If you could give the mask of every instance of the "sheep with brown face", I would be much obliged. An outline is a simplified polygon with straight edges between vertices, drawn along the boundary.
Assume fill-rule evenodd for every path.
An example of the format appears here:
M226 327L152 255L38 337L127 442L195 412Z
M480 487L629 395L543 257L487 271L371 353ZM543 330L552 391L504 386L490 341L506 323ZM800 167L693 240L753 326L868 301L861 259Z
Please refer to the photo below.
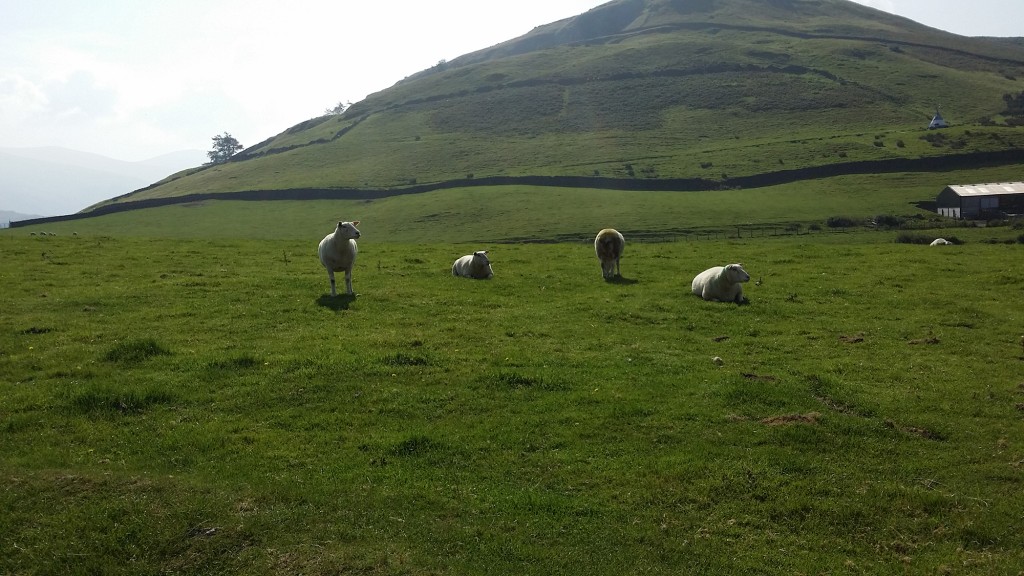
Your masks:
M594 241L595 252L601 263L603 279L610 280L621 275L620 268L620 259L624 250L625 242L623 235L614 229L608 228L600 230Z
M708 301L733 302L740 304L746 302L746 298L743 296L742 283L748 282L750 277L740 263L723 266L715 266L704 271L695 276L692 282L691 287L693 294L697 295Z
M358 247L355 239L360 238L361 234L357 227L360 221L339 221L334 232L324 237L320 242L318 252L321 263L326 269L329 277L331 289L331 296L336 296L335 272L345 271L346 291L348 295L354 295L352 284L352 271L358 251Z

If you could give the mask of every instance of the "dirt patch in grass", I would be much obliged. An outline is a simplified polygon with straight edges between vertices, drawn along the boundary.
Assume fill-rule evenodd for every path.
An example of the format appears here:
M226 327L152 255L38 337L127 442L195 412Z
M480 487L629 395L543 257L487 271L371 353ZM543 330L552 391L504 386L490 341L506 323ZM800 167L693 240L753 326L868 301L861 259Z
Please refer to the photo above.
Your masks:
M847 343L859 343L865 341L865 335L862 331L858 333L853 335L839 335L839 341Z
M806 414L789 414L770 417L760 420L761 423L771 426L780 426L803 423L810 424L817 424L822 414L815 412L810 412Z
M943 441L947 440L947 435L940 431L914 426L903 426L887 418L884 422L885 426L907 434L934 441Z
M937 344L940 342L938 338L932 337L925 338L915 339L908 341L908 344L914 345L925 344Z

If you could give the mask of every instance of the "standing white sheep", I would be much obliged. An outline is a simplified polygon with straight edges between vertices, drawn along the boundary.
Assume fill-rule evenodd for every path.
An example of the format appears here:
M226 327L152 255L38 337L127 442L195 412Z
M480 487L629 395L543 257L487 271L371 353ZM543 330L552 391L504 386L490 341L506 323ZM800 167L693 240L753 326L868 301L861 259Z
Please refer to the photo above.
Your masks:
M716 266L708 269L695 276L692 282L691 287L693 293L709 301L734 302L738 304L745 302L742 289L742 283L749 281L750 276L739 263L722 266Z
M351 276L358 250L356 239L360 237L360 232L356 227L360 221L347 222L339 221L336 230L332 233L327 235L319 244L318 252L321 263L326 269L330 280L331 290L331 296L336 296L335 271L345 271L346 290L348 295L354 295Z
M452 272L453 276L479 279L489 279L493 277L493 272L486 251L477 251L472 254L463 256L457 259L452 266Z
M603 279L609 280L617 276L621 276L619 265L620 258L624 250L625 242L623 235L614 229L608 228L599 231L594 242L595 252L601 263Z

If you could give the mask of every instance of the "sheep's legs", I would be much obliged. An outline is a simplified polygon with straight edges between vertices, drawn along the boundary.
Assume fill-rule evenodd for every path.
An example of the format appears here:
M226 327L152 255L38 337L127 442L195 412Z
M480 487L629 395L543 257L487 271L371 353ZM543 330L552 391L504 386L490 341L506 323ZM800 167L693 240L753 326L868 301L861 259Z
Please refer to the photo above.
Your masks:
M352 284L352 277L351 270L347 270L345 273L345 278L346 290L348 295L354 295ZM333 270L328 270L328 275L330 280L331 290L331 296L337 296L335 275Z

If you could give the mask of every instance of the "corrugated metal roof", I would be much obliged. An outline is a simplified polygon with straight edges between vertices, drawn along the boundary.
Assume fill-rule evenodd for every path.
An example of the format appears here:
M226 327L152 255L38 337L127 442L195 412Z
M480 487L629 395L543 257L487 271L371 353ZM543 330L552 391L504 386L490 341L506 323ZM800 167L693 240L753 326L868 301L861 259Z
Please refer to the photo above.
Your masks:
M1016 194L1024 194L1024 182L1010 182L1005 183L970 184L966 185L951 185L947 187L960 196L986 196Z

